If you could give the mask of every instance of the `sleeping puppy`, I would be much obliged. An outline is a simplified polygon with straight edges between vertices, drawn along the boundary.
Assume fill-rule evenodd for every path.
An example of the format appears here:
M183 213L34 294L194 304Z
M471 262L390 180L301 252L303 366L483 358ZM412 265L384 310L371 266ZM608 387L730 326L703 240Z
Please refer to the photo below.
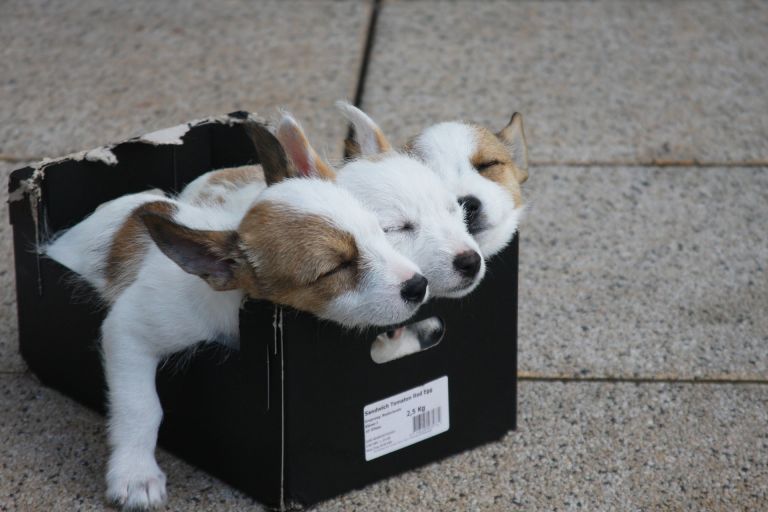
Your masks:
M467 230L462 209L450 191L443 185L438 177L418 159L393 151L382 133L378 130L368 157L348 162L337 171L337 184L351 193L373 213L384 230L388 241L400 252L419 266L429 282L430 294L435 297L461 297L469 293L479 284L485 273L485 264L477 244ZM239 211L241 199L258 195L264 187L263 173L259 165L211 171L186 186L177 199L194 204L213 204L226 209ZM324 164L310 144L297 121L289 115L283 115L276 130L276 136L286 151L291 162L304 173L316 173Z
M526 181L528 176L527 146L524 132L522 114L515 113L508 124L496 134L479 125L456 121L439 123L427 128L407 143L404 149L425 162L440 178L446 187L450 189L465 210L468 229L479 245L483 256L487 259L499 252L510 242L516 231L523 212L523 203L520 185ZM368 116L361 112L357 116L348 116L354 127L356 139L346 141L348 152L353 156L364 156L376 154L371 141L376 141L378 128Z
M423 160L452 192L464 209L467 228L478 243L484 257L489 258L502 250L513 239L523 212L523 204L520 185L528 179L527 147L521 114L515 113L506 127L495 134L482 126L461 122L443 122L427 128L405 145L405 150ZM378 153L381 140L385 140L378 125L364 112L344 102L337 102L338 106L354 127L354 135L346 140L347 154L353 157L371 157ZM393 336L383 333L374 342L372 353L375 361L379 363L420 351L420 346L412 341L413 337ZM407 326L415 332L438 319L432 318Z
M156 368L162 359L205 339L236 345L238 341L240 305L246 296L290 306L348 326L391 325L408 319L428 297L427 282L416 265L393 248L373 215L353 196L334 183L335 171L318 159L311 173L291 165L278 141L264 126L254 123L248 127L262 161L266 188L256 197L239 197L227 210L213 201L191 204L151 192L124 196L103 205L87 218L51 241L44 254L73 270L94 287L110 307L101 329L103 359L109 396L109 440L111 451L107 474L107 498L130 510L157 507L166 499L166 478L155 459L154 453L162 411L155 387Z

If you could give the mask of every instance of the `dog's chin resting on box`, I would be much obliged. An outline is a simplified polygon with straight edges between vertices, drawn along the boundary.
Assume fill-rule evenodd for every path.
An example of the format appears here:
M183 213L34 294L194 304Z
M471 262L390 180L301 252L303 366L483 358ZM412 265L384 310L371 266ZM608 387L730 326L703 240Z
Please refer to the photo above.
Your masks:
M267 188L240 214L210 205L194 205L166 197L156 191L123 196L105 204L80 223L53 238L44 250L46 255L71 269L95 288L109 308L101 329L103 361L109 396L109 440L111 451L107 474L107 498L127 508L144 509L160 505L165 499L165 477L154 456L162 410L155 387L155 371L160 360L202 340L237 339L239 307L246 296L287 305L348 326L391 325L408 319L428 297L427 282L417 265L393 249L374 216L347 192L333 183L334 171L314 155L310 166L298 167L288 161L281 145L264 126L254 123L247 127L262 162Z

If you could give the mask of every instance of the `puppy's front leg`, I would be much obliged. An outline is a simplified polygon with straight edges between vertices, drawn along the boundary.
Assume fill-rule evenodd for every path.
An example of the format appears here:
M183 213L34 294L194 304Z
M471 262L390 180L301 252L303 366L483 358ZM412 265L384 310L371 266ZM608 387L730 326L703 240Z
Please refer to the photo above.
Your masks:
M162 411L155 385L156 369L160 358L145 339L132 335L113 310L106 318L102 327L103 356L109 395L109 421L108 432L111 451L107 474L107 499L130 510L143 510L159 506L166 500L166 478L155 459L155 452L158 430L162 417Z

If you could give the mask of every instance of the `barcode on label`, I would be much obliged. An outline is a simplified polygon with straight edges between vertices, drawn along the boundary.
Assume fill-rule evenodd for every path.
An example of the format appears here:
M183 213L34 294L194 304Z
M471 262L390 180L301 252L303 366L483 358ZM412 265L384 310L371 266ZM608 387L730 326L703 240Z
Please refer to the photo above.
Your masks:
M413 433L428 429L441 423L441 407L437 407L416 415L412 416L413 428Z

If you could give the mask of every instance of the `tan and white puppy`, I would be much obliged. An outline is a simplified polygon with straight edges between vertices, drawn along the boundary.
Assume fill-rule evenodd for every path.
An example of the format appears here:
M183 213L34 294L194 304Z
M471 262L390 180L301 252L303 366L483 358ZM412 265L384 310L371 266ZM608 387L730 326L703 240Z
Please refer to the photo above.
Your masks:
M157 464L154 453L162 411L155 387L156 367L161 360L204 339L237 345L239 330L238 312L245 296L264 299L301 309L348 326L389 325L407 320L427 298L427 282L416 265L396 251L387 240L375 217L345 190L333 183L334 171L318 159L312 173L302 173L290 165L279 143L264 126L253 124L250 132L262 161L267 188L255 198L243 199L229 210L211 200L197 206L150 192L120 197L100 207L91 216L54 239L45 250L46 255L71 269L95 287L111 307L102 325L102 351L109 396L109 439L111 451L107 474L108 498L130 510L157 507L166 499L165 476Z
M488 258L502 250L511 240L516 232L524 210L520 186L528 177L527 147L523 127L522 114L514 113L506 127L496 134L479 125L460 122L439 123L426 129L409 144L411 151L433 169L454 193L466 211L468 228L479 244L484 256Z
M406 144L405 150L423 160L440 178L464 207L468 229L478 243L484 257L489 258L503 249L513 238L524 210L520 185L528 178L527 147L521 114L515 113L503 129L495 133L479 125L461 122L444 122L428 127ZM372 153L372 143L376 138L377 126L368 122L362 122L352 119L359 143L353 140L347 142L348 154L365 156Z

